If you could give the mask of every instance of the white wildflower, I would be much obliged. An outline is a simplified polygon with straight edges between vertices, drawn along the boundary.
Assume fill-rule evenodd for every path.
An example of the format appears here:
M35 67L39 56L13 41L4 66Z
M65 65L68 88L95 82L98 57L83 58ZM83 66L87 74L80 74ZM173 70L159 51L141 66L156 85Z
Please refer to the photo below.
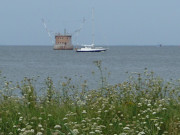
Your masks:
M51 117L53 115L49 114L48 113L48 117Z
M86 110L83 110L82 113L85 114L87 113Z
M43 135L43 133L41 132L39 132L35 135Z
M20 130L22 131L20 132L23 132L27 129L24 128Z
M39 126L37 127L42 128L42 125L40 124L37 125Z
M127 135L127 133L121 133L118 135Z
M74 135L77 135L79 133L78 129L73 129L73 131Z
M69 118L64 117L66 118L63 118L63 120L67 120Z
M101 133L103 131L97 130L94 131L97 133Z
M41 131L44 131L44 128L41 128Z
M85 105L85 102L84 102L80 100L80 101L77 102L77 104L81 106L81 105Z
M99 117L97 117L96 120L101 120L101 118Z
M122 126L124 124L120 123L119 122L119 126Z
M142 131L143 132L139 132L138 135L144 135L146 133Z
M130 128L128 127L124 127L123 130L130 130Z
M31 129L30 132L33 133L34 133L34 129Z
M62 127L59 125L55 125L54 128L56 129L60 129Z
M83 120L80 122L84 123L87 121Z
M109 111L107 110L103 111L106 113Z
M20 116L19 121L22 121L23 117L21 117Z

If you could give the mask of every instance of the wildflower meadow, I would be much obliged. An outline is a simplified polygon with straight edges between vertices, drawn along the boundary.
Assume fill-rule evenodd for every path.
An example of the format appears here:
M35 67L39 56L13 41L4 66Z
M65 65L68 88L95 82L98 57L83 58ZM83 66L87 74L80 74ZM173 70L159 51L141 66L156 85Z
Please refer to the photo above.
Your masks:
M106 81L106 77L100 61L95 61L94 63L100 73L100 87L96 89L89 89L87 84L88 80L78 84L73 84L71 78L66 77L64 82L60 82L58 87L55 85L51 77L48 77L44 80L42 88L38 89L35 86L37 82L35 78L24 78L22 81L15 84L6 80L1 73L0 78L0 135L94 135L171 135L180 135L180 80L174 80L166 81L145 69L142 73L130 73L128 79L117 84L111 85Z

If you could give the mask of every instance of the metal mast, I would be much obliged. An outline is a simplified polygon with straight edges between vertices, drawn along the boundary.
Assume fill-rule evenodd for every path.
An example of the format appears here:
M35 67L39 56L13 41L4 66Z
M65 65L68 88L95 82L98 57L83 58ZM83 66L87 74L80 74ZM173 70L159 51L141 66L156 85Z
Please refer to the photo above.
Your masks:
M95 37L94 32L94 8L92 8L92 44L94 45L95 40L94 42L94 35Z

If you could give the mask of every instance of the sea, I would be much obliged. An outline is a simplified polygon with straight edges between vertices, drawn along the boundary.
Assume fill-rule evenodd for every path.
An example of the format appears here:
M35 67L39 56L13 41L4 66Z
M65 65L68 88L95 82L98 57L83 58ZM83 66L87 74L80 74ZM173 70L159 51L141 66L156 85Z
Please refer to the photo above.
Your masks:
M109 84L115 84L127 81L130 73L143 73L146 68L150 72L154 72L155 76L159 76L165 80L176 80L180 79L180 46L161 46L163 47L155 46L108 46L109 49L105 52L85 52L87 53L79 52L79 53L72 50L53 50L53 46L0 46L0 66L1 76L5 76L7 81L11 81L15 84L22 81L25 77L32 78L36 78L40 85L44 85L46 77L51 77L54 83L54 85L58 85L63 82L68 78L71 78L72 83L81 85L86 81L89 88L94 88L99 87L101 78L100 70L94 62L95 61L101 61L101 68L103 75L106 79Z

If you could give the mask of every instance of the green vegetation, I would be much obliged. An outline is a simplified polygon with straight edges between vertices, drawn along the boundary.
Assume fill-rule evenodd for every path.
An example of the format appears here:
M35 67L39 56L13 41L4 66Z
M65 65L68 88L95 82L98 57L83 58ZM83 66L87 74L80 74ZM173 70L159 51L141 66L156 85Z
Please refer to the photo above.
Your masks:
M133 73L129 75L128 81L114 85L108 85L104 76L103 75L103 71L101 67L101 61L94 61L100 72L100 78L101 86L99 89L89 90L86 81L82 84L78 86L72 84L70 78L66 78L66 81L60 83L59 88L56 88L51 78L49 77L45 80L44 87L40 90L44 92L41 96L38 96L36 86L35 88L36 80L33 78L26 78L15 86L11 82L7 82L1 75L0 92L0 135L54 135L89 135L93 134L100 135L180 135L180 80L168 82L163 81L163 79L155 76L153 72L149 72L146 70L142 73Z

